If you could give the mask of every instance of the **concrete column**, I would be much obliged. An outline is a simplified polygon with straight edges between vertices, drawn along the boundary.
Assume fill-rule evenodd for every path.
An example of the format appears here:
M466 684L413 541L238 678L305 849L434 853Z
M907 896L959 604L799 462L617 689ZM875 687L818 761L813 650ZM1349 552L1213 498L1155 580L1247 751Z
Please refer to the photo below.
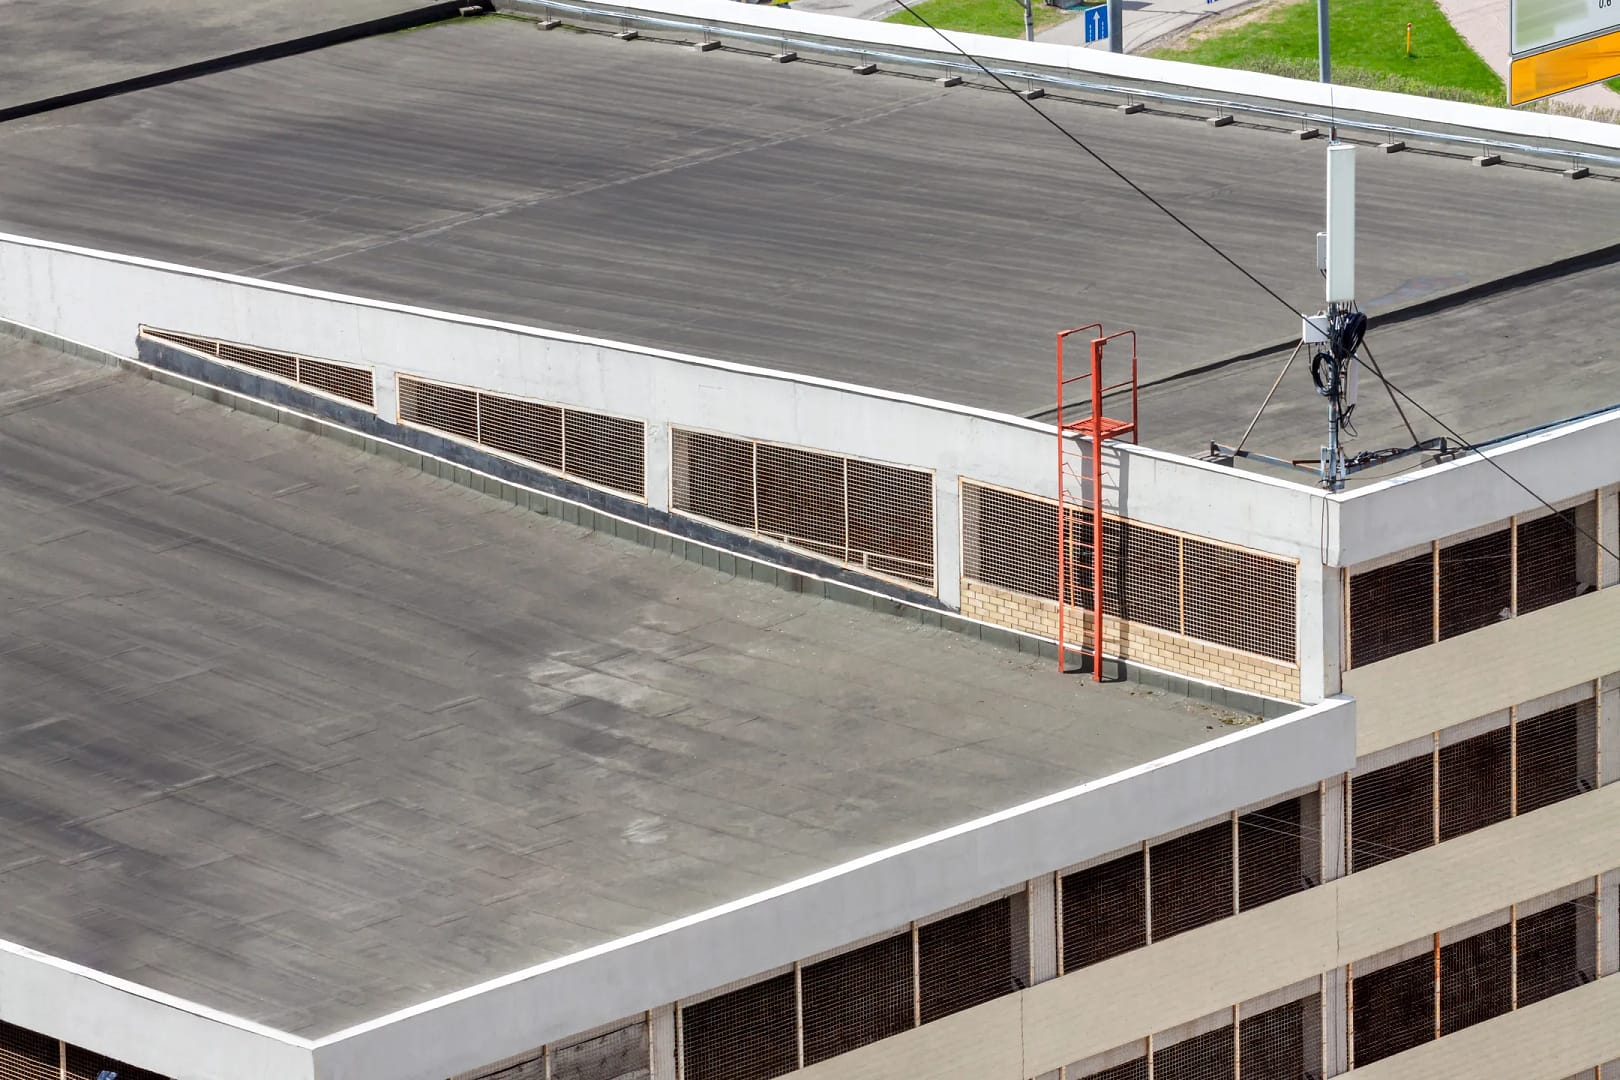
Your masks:
M1058 972L1057 955L1058 948L1057 929L1056 874L1051 874L1029 881L1028 904L1031 985L1055 978Z
M649 506L655 509L668 511L670 507L671 442L669 424L649 420L646 425L645 470L646 496Z
M1620 487L1602 493L1599 501L1598 518L1598 534L1608 552L1620 553ZM1608 587L1620 583L1620 561L1605 552L1602 558L1601 586Z
M1321 861L1320 880L1325 883L1344 876L1348 872L1346 850L1345 777L1341 774L1323 780L1318 801L1319 834L1321 839Z
M938 594L941 601L954 610L961 609L960 581L962 565L961 546L961 516L959 475L953 473L940 472L935 474L934 515L935 539L935 571Z
M398 422L398 395L395 369L379 365L373 368L374 388L374 407L379 418L389 423Z
M1600 978L1620 973L1620 871L1611 871L1602 875L1598 901L1599 971Z
M1341 966L1324 974L1322 990L1323 1053L1322 1072L1323 1077L1336 1076L1349 1071L1349 1040L1347 978L1346 969Z
M1597 708L1598 745L1600 757L1598 762L1599 782L1606 785L1620 778L1620 675L1612 675L1601 680Z
M1343 601L1340 569L1305 559L1300 563L1296 607L1296 637L1301 680L1301 695L1304 703L1313 704L1340 691L1340 659L1342 655Z
M654 1008L649 1013L650 1055L650 1080L677 1080L676 1029L675 1025L676 1011L673 1003Z

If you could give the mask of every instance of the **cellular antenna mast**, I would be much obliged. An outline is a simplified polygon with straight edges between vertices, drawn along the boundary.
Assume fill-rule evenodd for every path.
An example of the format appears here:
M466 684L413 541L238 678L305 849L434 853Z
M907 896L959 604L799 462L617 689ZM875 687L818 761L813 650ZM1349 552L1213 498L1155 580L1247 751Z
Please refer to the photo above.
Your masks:
M1231 465L1240 457L1315 473L1322 488L1340 492L1349 477L1358 471L1415 453L1449 454L1451 450L1445 439L1419 440L1408 422L1407 427L1414 440L1409 447L1346 454L1344 441L1357 435L1352 419L1357 405L1362 348L1368 321L1356 304L1355 247L1355 145L1336 141L1328 143L1326 159L1326 230L1317 234L1317 266L1325 281L1325 309L1313 315L1301 315L1301 338L1236 447L1211 443L1209 460ZM1311 353L1311 377L1317 393L1328 400L1328 440L1316 459L1278 459L1246 450L1246 442L1295 359L1307 348ZM1405 414L1391 393L1391 399L1405 422Z

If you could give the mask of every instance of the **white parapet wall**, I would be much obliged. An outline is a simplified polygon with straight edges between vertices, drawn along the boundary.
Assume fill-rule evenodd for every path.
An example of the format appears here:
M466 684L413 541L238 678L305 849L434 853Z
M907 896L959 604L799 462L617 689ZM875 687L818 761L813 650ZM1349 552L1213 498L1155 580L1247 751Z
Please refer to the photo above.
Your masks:
M937 548L941 596L952 607L959 568L958 479L967 478L1050 497L1056 495L1055 428L1023 418L861 386L512 324L322 292L20 237L0 235L0 318L120 356L134 356L137 330L143 324L371 367L377 375L379 410L390 410L394 375L399 372L648 421L650 429L678 426L777 442L930 470L935 475ZM1144 448L1121 446L1108 462L1105 506L1119 515L1294 559L1317 560L1321 544L1322 495L1306 487L1247 474ZM667 454L649 455L649 503L668 509Z

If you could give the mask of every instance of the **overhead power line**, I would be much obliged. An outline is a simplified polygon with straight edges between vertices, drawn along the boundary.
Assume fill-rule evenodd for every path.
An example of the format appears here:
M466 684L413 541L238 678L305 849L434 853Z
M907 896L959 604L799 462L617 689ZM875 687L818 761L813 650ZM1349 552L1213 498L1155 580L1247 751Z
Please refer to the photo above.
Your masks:
M1021 101L1048 125L1171 220L1251 283L1289 311L1291 316L1298 317L1299 309L1113 164L1030 99L1020 94L999 75L921 15L905 0L895 0L901 8L1011 95ZM1368 368L1393 396L1403 398L1432 422L1441 428L1463 449L1477 455L1547 510L1557 513L1553 505L1515 476L1511 472L1389 379L1367 349ZM1590 540L1610 558L1620 558L1596 536L1568 518L1558 515L1580 535ZM1406 418L1396 400L1396 407L1404 422Z

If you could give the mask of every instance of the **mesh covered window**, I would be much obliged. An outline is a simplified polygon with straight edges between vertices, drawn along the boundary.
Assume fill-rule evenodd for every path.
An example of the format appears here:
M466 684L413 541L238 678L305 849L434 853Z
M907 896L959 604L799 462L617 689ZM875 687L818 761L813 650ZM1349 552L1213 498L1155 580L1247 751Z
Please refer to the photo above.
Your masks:
M1071 1066L1067 1072L1068 1080L1148 1080L1148 1062L1146 1056L1099 1069L1077 1070L1077 1066Z
M1151 846L1149 854L1149 877L1151 893L1150 939L1157 942L1233 914L1233 871L1232 826L1228 821Z
M1522 615L1574 597L1579 587L1577 552L1576 510L1572 509L1518 524L1518 613Z
M562 471L564 467L563 442L563 411L560 407L513 400L494 395L483 395L480 407L478 432L485 445L515 456L525 458L554 471Z
M1320 839L1314 832L1307 836L1303 819L1303 799L1295 798L1241 816L1238 822L1239 910L1248 910L1307 888L1316 882L1306 872L1307 863L1318 857Z
M59 1080L60 1046L58 1040L27 1029L0 1022L0 1080Z
M66 1077L70 1080L96 1080L105 1072L114 1072L118 1080L167 1080L163 1076L70 1044L66 1048Z
M1290 562L1189 538L1184 541L1184 559L1187 635L1249 652L1291 662L1295 655L1295 568Z
M479 416L478 393L469 389L443 385L400 376L398 380L398 407L401 421L453 435L475 443L479 436Z
M1517 937L1518 965L1517 1003L1520 1008L1577 987L1584 981L1583 972L1591 970L1595 956L1581 956L1582 919L1595 931L1595 912L1589 898L1560 904L1519 918ZM1587 938L1595 946L1595 932Z
M1505 922L1499 926L1442 947L1440 957L1440 1033L1446 1035L1510 1011L1512 1004L1512 928Z
M1320 999L1313 995L1252 1015L1240 1014L1239 1037L1241 1076L1244 1080L1302 1080L1319 1075L1320 1053Z
M451 1080L546 1080L546 1070L545 1049L538 1050L516 1055L473 1071L459 1074Z
M243 366L370 407L374 405L374 378L369 368L340 364L252 346L172 331L146 327L141 330L146 336Z
M578 1039L559 1042L551 1047L551 1080L647 1080L650 1076L650 1060L649 1029L644 1019L604 1032Z
M1441 548L1439 554L1439 630L1441 639L1447 639L1500 621L1511 615L1513 567L1511 529L1503 530Z
M794 975L789 972L681 1009L682 1080L768 1080L798 1068L798 1055Z
M963 541L963 576L988 585L1053 601L1057 600L1057 507L1055 502L966 482L962 487Z
M1292 663L1295 658L1297 567L1287 560L1215 544L1132 521L1104 517L1102 554L1103 614ZM963 576L972 580L1048 600L1058 599L1056 501L964 482L962 489L963 525ZM1067 515L1064 595L1070 606L1093 607L1095 553L1091 511L1065 506Z
M907 932L801 968L805 1063L811 1065L905 1030L913 1026L914 1014L911 936Z
M1352 872L1357 872L1434 844L1433 785L1433 761L1430 755L1424 755L1351 778L1350 851Z
M921 994L920 1011L923 1024L983 1003L1019 988L1013 978L1011 902L1003 898L918 928L919 981Z
M1152 1073L1154 1080L1228 1080L1235 1076L1235 1050L1232 1026L1228 1025L1207 1033L1189 1038L1162 1048L1155 1048L1152 1059Z
M1523 814L1577 795L1583 790L1580 754L1580 728L1583 721L1589 721L1592 714L1592 703L1586 702L1562 707L1520 720L1518 724L1517 787L1517 812Z
M1062 883L1063 968L1065 972L1074 971L1147 944L1145 866L1143 852L1135 853L1066 875Z
M402 374L397 377L399 418L402 422L439 432L523 459L541 467L638 497L645 495L645 430L642 422L466 388L437 383Z
M1409 1049L1433 1039L1435 1024L1434 992L1435 993L1433 954L1426 953L1367 973L1356 972L1352 982L1354 1045L1354 1065L1358 1068Z
M1507 819L1511 814L1511 734L1506 726L1441 748L1439 752L1439 819L1440 839L1444 841Z
M672 442L673 503L678 509L750 532L756 529L753 482L754 444L749 441L675 429Z
M1355 573L1350 578L1350 666L1360 667L1430 644L1434 638L1433 585L1433 556L1426 552L1411 558L1379 568Z
M931 590L934 586L933 478L932 473L805 449L676 429L672 433L673 507L865 572L896 578Z

